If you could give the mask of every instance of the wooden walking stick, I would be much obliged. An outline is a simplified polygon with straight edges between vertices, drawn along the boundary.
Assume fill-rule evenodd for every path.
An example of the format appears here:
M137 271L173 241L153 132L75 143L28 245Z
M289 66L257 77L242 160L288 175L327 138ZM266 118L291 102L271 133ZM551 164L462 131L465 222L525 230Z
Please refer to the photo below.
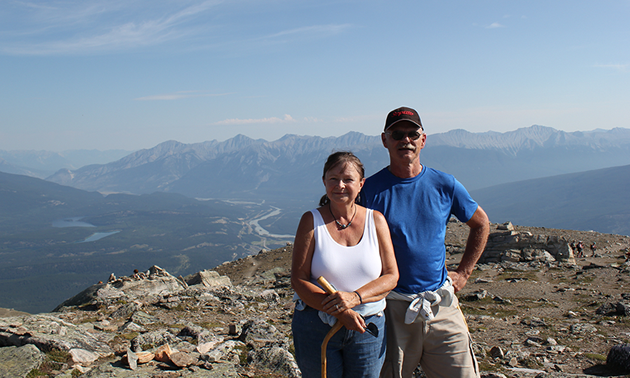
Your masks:
M342 323L338 320L329 331L326 335L322 343L321 348L321 378L327 378L327 359L326 355L327 347L328 342L337 331L342 328ZM327 293L332 294L338 291L321 275L317 280Z

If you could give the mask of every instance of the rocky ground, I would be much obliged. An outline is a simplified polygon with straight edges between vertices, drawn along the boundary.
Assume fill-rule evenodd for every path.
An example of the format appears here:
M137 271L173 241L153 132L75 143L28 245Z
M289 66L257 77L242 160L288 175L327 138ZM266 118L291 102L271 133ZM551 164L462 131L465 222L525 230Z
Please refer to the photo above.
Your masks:
M514 226L516 231L557 238L567 242L583 240L586 257L561 262L546 263L534 262L508 262L479 264L468 284L458 295L462 309L466 317L475 343L478 360L482 371L503 374L508 377L534 377L542 373L558 377L587 376L630 376L605 366L606 358L611 346L630 342L630 267L624 258L630 247L630 237L601 233ZM282 273L290 269L290 247L265 253L263 257L255 256L222 265L215 270L230 277L236 283L247 284L260 272L281 268ZM446 242L452 252L448 257L449 267L455 268L461 256L461 249L468 235L466 226L456 222L450 222ZM598 247L594 257L588 246L595 241ZM492 233L501 232L498 225L493 225ZM617 310L617 303L624 304ZM288 318L285 325L289 332Z
M480 264L467 285L459 294L464 312L467 316L471 332L475 341L485 353L478 353L482 369L491 371L497 368L519 367L576 374L584 373L607 376L617 374L603 366L611 346L630 342L630 267L625 259L630 247L630 238L617 235L526 227L516 227L516 231L525 231L537 235L556 236L567 241L582 240L587 247L594 241L598 247L594 254L586 247L583 258L577 258L561 263L518 263ZM456 265L459 256L452 255L449 262ZM494 346L501 350L488 353ZM504 355L497 360L493 355Z
M0 376L173 377L299 377L292 355L290 326L292 310L290 279L291 245L221 265L214 269L219 275L202 272L194 277L176 278L154 268L145 278L113 277L111 281L88 289L60 306L57 312L32 316L14 313L0 314L0 365ZM519 259L510 254L509 259L479 264L468 284L458 295L475 343L475 350L484 377L630 377L606 365L606 357L612 346L630 342L630 268L624 257L630 246L630 238L597 233L518 227L513 231L500 230L493 224L493 233L517 233L543 236L545 240L583 240L586 247L596 240L599 249L593 258L587 247L588 257L561 261ZM448 266L457 266L467 233L466 226L452 221L448 234ZM17 362L18 369L5 372Z

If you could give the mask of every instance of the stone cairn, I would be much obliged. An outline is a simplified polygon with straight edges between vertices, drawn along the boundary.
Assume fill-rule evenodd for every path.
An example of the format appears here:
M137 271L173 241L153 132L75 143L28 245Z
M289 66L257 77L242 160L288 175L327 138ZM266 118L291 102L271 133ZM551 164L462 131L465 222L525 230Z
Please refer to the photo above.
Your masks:
M517 231L510 222L497 225L497 231L490 234L486 248L478 263L482 264L506 262L537 262L541 263L560 262L576 265L576 262L568 241L560 237L551 235L534 235L527 231Z

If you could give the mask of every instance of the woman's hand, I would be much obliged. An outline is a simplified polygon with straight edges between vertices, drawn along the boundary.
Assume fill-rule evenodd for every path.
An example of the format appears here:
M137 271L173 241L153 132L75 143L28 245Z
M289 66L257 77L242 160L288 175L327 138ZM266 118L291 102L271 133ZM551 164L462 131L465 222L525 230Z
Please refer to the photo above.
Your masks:
M335 316L338 318L338 321L349 330L358 331L356 332L364 333L366 328L365 320L356 312L352 310L347 310Z
M354 292L346 292L338 291L333 294L328 295L322 302L324 312L325 312L331 315L336 316L344 311L349 310L360 304L360 300L358 295Z

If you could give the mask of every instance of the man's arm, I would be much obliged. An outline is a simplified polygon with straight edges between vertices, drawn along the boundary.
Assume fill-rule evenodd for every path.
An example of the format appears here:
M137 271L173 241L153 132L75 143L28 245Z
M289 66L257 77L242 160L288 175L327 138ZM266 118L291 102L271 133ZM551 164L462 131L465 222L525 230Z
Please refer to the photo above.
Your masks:
M455 292L461 290L466 284L468 279L472 273L476 263L481 256L485 248L489 233L490 226L488 216L479 205L477 209L467 224L470 228L470 230L465 250L459 265L455 271L447 272L453 281Z

